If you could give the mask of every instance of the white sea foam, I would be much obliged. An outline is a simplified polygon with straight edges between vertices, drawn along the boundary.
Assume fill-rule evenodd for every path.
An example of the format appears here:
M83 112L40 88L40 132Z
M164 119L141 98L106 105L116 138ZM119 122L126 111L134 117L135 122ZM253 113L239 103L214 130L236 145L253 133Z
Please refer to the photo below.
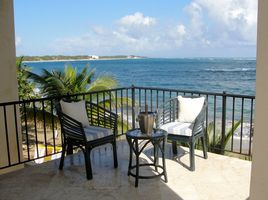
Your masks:
M228 68L229 69L225 68L220 69L216 68L206 68L208 69L204 69L204 71L213 72L234 72L249 71L256 71L256 69L252 68L232 68L234 69Z

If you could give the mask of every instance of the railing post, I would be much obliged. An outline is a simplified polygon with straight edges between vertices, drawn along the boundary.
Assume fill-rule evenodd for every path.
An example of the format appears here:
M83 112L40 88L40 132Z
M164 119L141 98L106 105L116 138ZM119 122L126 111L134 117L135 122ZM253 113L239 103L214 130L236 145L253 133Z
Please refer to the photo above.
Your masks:
M132 127L134 130L135 126L136 119L135 112L135 86L133 85L131 86L132 98Z
M225 137L226 123L226 93L227 92L223 91L222 100L222 121L221 136L221 154L224 154L225 150L225 149L224 145L226 136Z

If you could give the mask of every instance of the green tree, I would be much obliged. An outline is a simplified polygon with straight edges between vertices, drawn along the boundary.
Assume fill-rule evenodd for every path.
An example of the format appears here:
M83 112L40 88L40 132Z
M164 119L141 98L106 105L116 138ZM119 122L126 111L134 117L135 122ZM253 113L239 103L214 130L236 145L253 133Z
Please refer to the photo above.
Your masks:
M65 65L64 71L58 70L52 70L51 72L43 68L41 75L29 72L29 77L38 84L41 94L45 97L58 96L70 94L78 94L98 91L103 90L107 90L115 88L118 86L118 82L113 76L105 74L99 76L94 79L95 69L90 70L89 66L87 64L79 73L77 68L70 65ZM111 106L113 109L116 101L115 96L112 92L110 98L104 98L105 93L100 93L97 98L96 92L90 96L85 94L84 98L87 99L92 98L92 102L98 98L98 104L107 108ZM119 116L118 121L118 127L119 131L122 129L127 130L125 121L122 123ZM131 102L130 99L122 97L123 98L117 98L117 102L121 102L125 105L127 101L130 106Z
M25 100L35 98L38 96L34 93L35 83L30 81L28 78L28 74L31 69L27 65L23 64L23 57L21 57L16 59L17 77L18 82L18 86L19 98L21 101L22 99Z
M83 68L79 73L77 68L70 65L66 65L64 71L58 70L52 70L50 73L47 69L43 69L41 75L36 74L29 71L29 77L35 81L39 85L42 95L46 97L51 96L55 96L71 94L75 94L91 92L101 90L106 90L114 88L118 86L117 80L113 76L104 74L99 76L93 81L95 70L90 70L88 65Z

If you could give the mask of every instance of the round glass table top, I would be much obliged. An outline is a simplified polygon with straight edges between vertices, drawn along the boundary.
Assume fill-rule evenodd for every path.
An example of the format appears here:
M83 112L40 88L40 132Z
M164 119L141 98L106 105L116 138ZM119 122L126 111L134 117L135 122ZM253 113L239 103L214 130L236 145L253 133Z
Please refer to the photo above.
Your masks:
M162 138L166 136L167 136L167 132L165 130L159 129L153 129L153 132L148 134L144 133L143 134L139 128L135 129L134 129L127 131L126 136L131 138L134 139L155 139Z

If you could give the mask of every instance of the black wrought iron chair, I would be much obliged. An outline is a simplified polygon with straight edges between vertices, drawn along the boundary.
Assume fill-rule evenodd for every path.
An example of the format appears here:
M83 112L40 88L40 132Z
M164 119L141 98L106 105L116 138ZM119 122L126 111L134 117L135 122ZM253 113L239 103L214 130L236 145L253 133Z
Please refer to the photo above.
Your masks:
M111 143L113 148L114 167L117 168L118 164L117 157L116 143L117 123L117 115L112 112L101 107L96 104L88 102L82 101L80 103L84 104L85 114L82 109L79 114L82 113L87 116L88 122L85 126L85 120L81 122L81 117L79 120L74 118L72 113L65 112L63 107L61 104L65 104L68 102L61 102L57 105L57 111L59 118L61 126L61 130L63 137L62 149L62 153L60 162L59 169L62 170L64 165L64 158L67 149L67 154L73 154L73 146L81 148L84 154L87 179L92 179L92 171L90 155L91 150L96 147L104 144Z
M193 111L193 106L191 106L180 108L180 104L179 99L181 98L187 101L187 99L191 101L191 100L201 98L197 96L178 96L180 97L173 98L164 103L159 109L157 113L156 124L157 128L163 129L168 132L168 140L172 141L173 154L177 154L177 141L183 142L189 145L190 165L190 170L193 171L195 170L195 153L194 153L196 141L200 137L203 149L203 155L206 160L207 158L207 149L205 129L205 118L206 114L207 102L203 96L203 102L201 103L200 110L194 110L195 115L192 120L188 121L184 119L180 115L183 108L183 112L189 112Z

